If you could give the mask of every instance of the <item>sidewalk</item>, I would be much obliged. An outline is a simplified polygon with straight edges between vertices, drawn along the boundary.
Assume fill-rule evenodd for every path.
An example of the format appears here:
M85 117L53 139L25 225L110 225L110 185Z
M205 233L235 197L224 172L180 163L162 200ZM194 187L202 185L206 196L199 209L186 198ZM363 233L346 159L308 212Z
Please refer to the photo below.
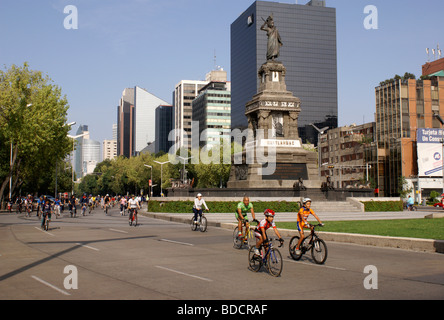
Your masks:
M415 251L438 253L444 253L444 241L438 240L378 236L343 233L320 232L321 237L326 241L349 243L372 246L396 248ZM360 213L352 212L348 213L326 212L316 212L322 221L347 220L377 220L422 218L433 213L429 210L409 212L407 211L401 212L366 212ZM237 225L233 213L210 213L205 214L208 221L208 226L217 227L233 230ZM162 213L140 212L143 216L174 222L189 224L193 214L179 213ZM296 213L276 213L276 222L287 222L296 221ZM291 237L298 234L297 230L278 229L283 237ZM262 218L259 213L256 218Z

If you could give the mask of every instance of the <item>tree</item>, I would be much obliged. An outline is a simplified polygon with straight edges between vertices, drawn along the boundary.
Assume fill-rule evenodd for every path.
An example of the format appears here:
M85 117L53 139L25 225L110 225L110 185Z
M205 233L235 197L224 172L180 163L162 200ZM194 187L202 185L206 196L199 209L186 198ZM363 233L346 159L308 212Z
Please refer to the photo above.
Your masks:
M66 125L68 105L66 97L61 95L61 90L58 86L54 85L49 77L43 75L41 71L30 70L28 64L24 63L21 67L13 65L8 69L0 70L0 151L0 163L2 163L0 170L0 203L7 194L7 188L10 177L12 177L12 194L21 187L29 192L36 192L41 189L47 190L52 181L51 177L55 171L56 163L64 159L71 149L71 143L67 135L70 128ZM8 152L4 150L12 150L12 158Z

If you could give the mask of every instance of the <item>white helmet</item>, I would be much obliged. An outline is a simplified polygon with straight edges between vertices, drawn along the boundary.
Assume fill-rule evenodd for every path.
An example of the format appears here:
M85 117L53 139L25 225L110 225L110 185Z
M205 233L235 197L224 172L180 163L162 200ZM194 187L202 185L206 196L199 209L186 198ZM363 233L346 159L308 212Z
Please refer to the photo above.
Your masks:
M203 194L199 193L198 192L197 197L202 197L202 195Z
M303 206L304 205L308 202L312 202L313 201L309 198L304 198L302 202Z

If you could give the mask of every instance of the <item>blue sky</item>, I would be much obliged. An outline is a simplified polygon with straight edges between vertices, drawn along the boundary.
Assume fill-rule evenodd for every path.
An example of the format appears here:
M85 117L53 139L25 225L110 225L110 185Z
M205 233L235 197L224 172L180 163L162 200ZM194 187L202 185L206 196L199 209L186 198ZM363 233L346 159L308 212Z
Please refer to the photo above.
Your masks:
M20 65L27 61L32 69L44 71L62 89L69 102L68 122L76 121L75 131L81 123L89 125L92 139L101 141L112 137L112 124L116 122L116 107L124 88L139 85L169 103L175 84L184 79L200 80L214 67L214 51L217 57L217 64L227 70L230 78L230 24L247 8L252 4L253 0L55 0L0 0L0 28L1 32L0 63L2 68L15 64ZM440 27L444 10L444 0L327 0L327 6L336 8L337 16L338 84L339 126L374 121L374 89L380 82L397 74L414 73L417 77L421 75L421 67L427 60L426 48L436 48L438 42L444 49L444 30ZM368 30L364 28L364 8L368 5L374 5L378 10L378 30ZM63 11L66 5L75 5L78 11L78 30L66 30L63 23L67 15ZM309 0L298 0L298 4L305 4ZM281 0L286 3L297 2Z

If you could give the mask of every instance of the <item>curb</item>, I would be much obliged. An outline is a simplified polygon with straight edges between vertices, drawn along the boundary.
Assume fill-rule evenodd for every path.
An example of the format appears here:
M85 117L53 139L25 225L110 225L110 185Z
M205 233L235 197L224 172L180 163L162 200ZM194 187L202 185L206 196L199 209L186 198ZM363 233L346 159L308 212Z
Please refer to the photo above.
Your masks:
M319 232L323 240L336 242L357 244L361 245L401 249L413 251L436 253L444 253L444 240L421 239L415 238L393 237L357 234L345 233L323 232ZM143 212L142 215L152 218L181 223L189 223L189 217L183 217L172 216L160 213L151 213ZM212 221L208 221L208 226L218 227L233 230L238 225L235 223L224 223ZM291 237L298 234L298 231L286 229L279 229L280 235L287 237Z

